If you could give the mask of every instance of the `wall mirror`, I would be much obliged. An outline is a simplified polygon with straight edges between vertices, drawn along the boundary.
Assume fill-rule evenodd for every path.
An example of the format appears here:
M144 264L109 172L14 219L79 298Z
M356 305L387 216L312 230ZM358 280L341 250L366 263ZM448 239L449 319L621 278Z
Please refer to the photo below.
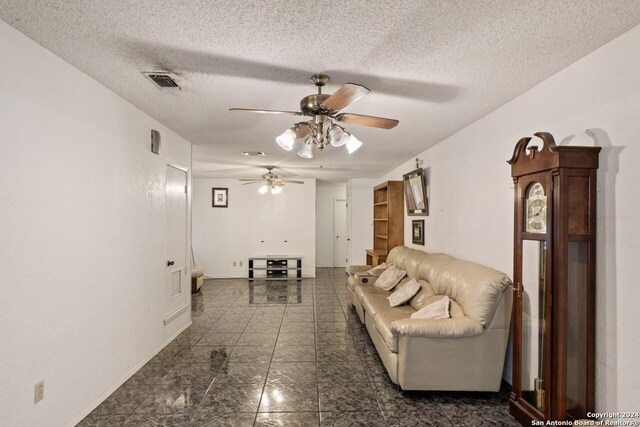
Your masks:
M426 187L424 169L419 168L415 170L403 175L407 213L411 216L428 216L428 209Z

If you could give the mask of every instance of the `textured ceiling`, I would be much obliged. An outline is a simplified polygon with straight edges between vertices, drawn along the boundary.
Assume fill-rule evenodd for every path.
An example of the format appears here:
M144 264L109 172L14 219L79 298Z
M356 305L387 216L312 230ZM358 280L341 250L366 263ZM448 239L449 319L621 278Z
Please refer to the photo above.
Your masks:
M194 143L194 171L197 176L258 176L265 172L248 166L273 164L283 168L279 174L338 181L353 177L377 177L497 108L640 22L640 0L575 0L515 1L423 0L281 1L142 0L120 1L90 0L41 1L33 0L0 0L0 18ZM345 150L329 147L309 161L278 148L273 139L296 121L295 117L228 112L229 107L297 110L300 98L315 91L308 78L319 71L332 77L326 92L333 92L344 82L365 84L373 92L344 110L349 112L397 118L401 123L393 131L347 126L365 145L350 157ZM160 91L141 75L140 71L168 70L176 74L182 91ZM239 155L242 150L265 150L267 157L249 158Z

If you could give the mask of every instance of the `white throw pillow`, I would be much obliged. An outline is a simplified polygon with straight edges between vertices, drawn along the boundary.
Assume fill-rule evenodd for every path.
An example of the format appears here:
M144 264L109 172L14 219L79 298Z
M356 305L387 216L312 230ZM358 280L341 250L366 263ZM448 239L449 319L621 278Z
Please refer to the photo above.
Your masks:
M394 266L389 266L378 278L375 282L374 285L387 291L389 291L395 287L406 274L406 272L397 268Z
M449 309L451 300L446 296L440 300L422 308L411 315L411 319L441 319L450 318L450 314Z
M407 283L395 290L388 298L391 307L395 307L404 304L416 295L422 286L414 279L410 279Z
M367 271L367 273L373 276L378 276L384 271L387 269L387 266L385 262L382 263L374 267Z

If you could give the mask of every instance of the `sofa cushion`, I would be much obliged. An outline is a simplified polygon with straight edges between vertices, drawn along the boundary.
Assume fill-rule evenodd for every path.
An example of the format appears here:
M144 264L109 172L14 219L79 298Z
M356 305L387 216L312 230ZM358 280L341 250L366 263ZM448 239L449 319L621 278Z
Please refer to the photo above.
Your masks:
M457 302L466 316L478 322L486 327L490 321L501 296L504 290L511 282L507 275L498 271L473 262L458 260L454 260L438 267L425 268L428 274L436 275L428 279L435 293L449 296L453 300ZM443 257L438 261L444 261Z
M442 299L426 306L419 310L415 312L411 315L411 319L427 319L431 320L444 319L450 318L450 305L451 301L448 296L444 296Z
M420 291L411 299L410 304L416 311L427 305L426 300L434 296L433 290L431 286L427 281L418 278L418 282L421 286Z
M395 337L391 330L391 325L396 321L410 318L411 314L416 311L408 305L397 307L389 307L388 301L385 306L379 308L377 303L373 304L378 309L373 317L373 323L376 329L390 351L394 353L398 353L398 343L397 334Z
M390 250L385 263L389 266L392 265L398 268L405 270L404 265L405 259L416 251L405 246L397 246Z
M360 303L365 311L367 317L373 318L380 310L389 309L389 302L387 298L389 296L389 292L380 293L374 292L366 293L360 301Z
M415 296L420 290L421 286L416 279L411 279L404 283L403 286L397 285L395 290L388 298L391 307L395 307L401 305L405 303Z
M389 291L395 287L406 274L406 272L394 266L390 266L380 275L374 284L377 287Z
M389 295L389 292L383 290L374 286L370 285L361 285L359 286L355 286L354 291L354 299L358 301L362 306L365 295L374 294L382 295L385 297Z
M432 253L422 258L422 261L416 270L415 277L426 280L433 285L433 282L447 266L456 260L456 259L446 254L440 253Z
M429 254L423 251L417 250L412 249L410 253L404 258L403 265L402 269L406 271L408 276L414 278L421 278L418 274L419 267L429 256Z

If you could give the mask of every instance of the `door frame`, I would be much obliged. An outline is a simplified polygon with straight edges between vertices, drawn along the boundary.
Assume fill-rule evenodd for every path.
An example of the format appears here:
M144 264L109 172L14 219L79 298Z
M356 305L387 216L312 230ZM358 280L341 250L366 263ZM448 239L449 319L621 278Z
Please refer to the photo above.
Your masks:
M185 184L187 188L185 195L185 260L184 274L185 278L182 285L185 296L184 304L172 312L167 314L166 286L167 286L165 273L165 283L163 283L165 292L165 317L163 321L165 326L169 325L171 322L181 316L185 311L190 310L191 301L186 292L190 290L191 272L191 259L190 255L191 241L191 214L191 200L192 188L190 168L174 163L167 162L165 166L165 249L163 265L166 273L166 262L168 251L168 227L166 215L166 189L167 185L166 174L167 167L172 167L185 173Z
M348 263L349 253L347 242L347 213L347 198L338 196L338 197L334 196L332 206L332 226L333 236L337 235L336 234L336 209L335 209L337 201L345 201L345 221L344 225L345 237L345 254L346 258L345 265L349 264ZM332 237L332 264L335 269L336 265L336 259L335 261L336 253L336 240Z

